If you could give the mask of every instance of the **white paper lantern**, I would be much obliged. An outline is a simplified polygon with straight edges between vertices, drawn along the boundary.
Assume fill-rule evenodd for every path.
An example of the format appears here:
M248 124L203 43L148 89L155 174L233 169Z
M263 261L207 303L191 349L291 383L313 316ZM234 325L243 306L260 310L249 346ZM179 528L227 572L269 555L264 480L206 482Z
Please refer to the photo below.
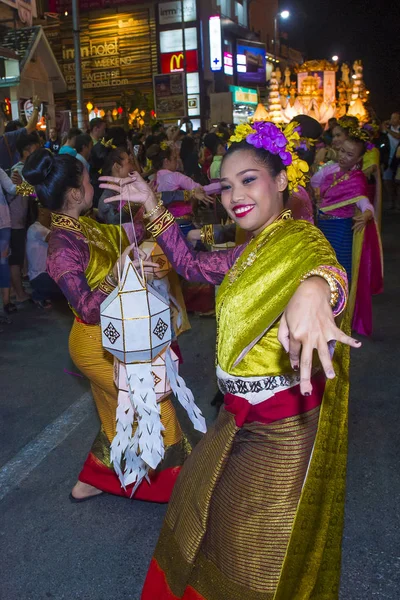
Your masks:
M171 342L171 331L170 308L166 300L150 285L143 281L130 259L127 258L121 280L120 287L115 289L103 302L101 306L101 318L102 340L103 347L124 363L150 362Z
M167 376L166 369L166 350L164 350L151 362L152 368L151 369L154 381L154 388L158 402L159 402L171 394L171 385ZM130 391L128 382L126 366L114 357L114 382L119 391L127 393ZM178 367L179 363L179 357L170 349L173 361Z

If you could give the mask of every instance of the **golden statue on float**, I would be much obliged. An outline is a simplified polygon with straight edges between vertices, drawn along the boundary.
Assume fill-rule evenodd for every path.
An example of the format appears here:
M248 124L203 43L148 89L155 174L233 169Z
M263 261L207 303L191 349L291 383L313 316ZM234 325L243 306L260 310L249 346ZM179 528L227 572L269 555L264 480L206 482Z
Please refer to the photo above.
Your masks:
M280 69L273 72L271 76L268 109L268 118L275 123L289 123L296 115L303 114L311 116L323 124L327 123L329 119L334 117L339 118L347 114L355 116L362 122L368 121L369 115L365 106L369 93L363 81L363 66L360 60L354 62L352 72L349 66L345 62L340 68L340 78L337 82L339 67L337 63L324 60L311 60L295 67L294 72L297 76L297 81L293 81L290 67L285 68L283 81Z

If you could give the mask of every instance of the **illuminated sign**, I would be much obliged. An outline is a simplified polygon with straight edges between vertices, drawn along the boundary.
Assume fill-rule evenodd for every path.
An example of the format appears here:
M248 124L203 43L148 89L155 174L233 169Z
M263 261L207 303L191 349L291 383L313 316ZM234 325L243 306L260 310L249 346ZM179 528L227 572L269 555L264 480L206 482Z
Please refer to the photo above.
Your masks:
M160 53L170 53L183 51L183 40L182 29L173 29L175 30L161 31L160 34ZM185 50L197 50L197 28L195 27L185 28Z
M258 95L256 89L252 89L234 86L228 86L233 95L233 102L237 104L258 105Z
M228 75L233 75L233 56L232 54L228 52L224 52L224 73Z
M236 57L237 67L237 71L239 75L239 81L244 83L265 85L266 79L266 66L265 45L255 42L244 40L237 40L237 53Z
M184 70L184 53L179 51L178 52L164 53L160 55L161 63L161 72L164 73L178 72ZM198 71L198 55L197 50L188 50L186 53L186 73L193 73Z
M180 0L175 1L159 3L159 25L165 25L182 22L182 4ZM184 21L186 22L195 21L197 17L196 8L196 0L183 0Z
M212 71L220 71L222 68L222 49L221 26L221 21L219 16L213 16L209 18L209 29L210 51L210 65Z

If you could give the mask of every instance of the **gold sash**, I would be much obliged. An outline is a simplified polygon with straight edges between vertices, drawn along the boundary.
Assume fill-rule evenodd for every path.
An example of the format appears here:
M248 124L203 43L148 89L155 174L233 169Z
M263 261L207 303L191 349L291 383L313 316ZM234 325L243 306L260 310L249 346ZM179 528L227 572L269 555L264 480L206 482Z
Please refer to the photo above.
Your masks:
M278 375L291 372L289 357L276 338L280 316L299 285L302 276L311 270L323 265L331 265L339 267L334 251L320 231L315 227L304 221L296 221L291 218L290 211L285 211L276 221L267 227L250 242L222 283L217 298L218 344L218 363L225 372L240 376L261 376Z

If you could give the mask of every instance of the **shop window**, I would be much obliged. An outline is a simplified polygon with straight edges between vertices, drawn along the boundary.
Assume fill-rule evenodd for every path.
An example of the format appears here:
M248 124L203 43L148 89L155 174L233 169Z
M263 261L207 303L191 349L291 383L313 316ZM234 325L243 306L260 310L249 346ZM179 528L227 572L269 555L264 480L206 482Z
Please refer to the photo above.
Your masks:
M244 26L242 27L247 27L247 0L243 0L239 1L235 0L235 15L237 18L239 25Z
M217 0L217 4L219 5L221 13L221 15L227 17L231 18L232 16L232 0Z

